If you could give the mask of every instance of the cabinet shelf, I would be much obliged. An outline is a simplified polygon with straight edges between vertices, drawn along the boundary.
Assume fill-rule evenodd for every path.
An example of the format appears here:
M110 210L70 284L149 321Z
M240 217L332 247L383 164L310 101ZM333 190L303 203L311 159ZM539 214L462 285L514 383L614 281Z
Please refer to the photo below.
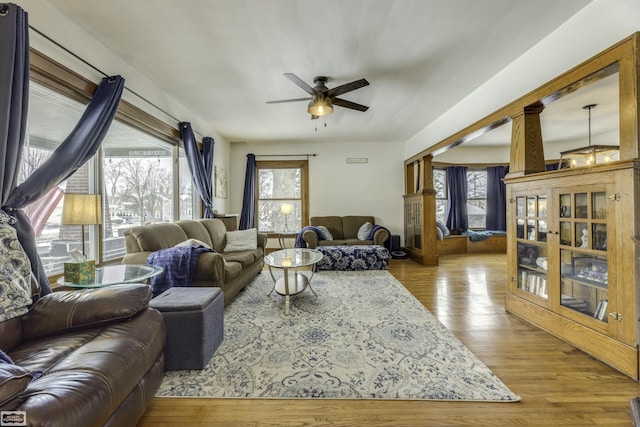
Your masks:
M538 266L522 264L518 264L519 268L525 269L538 273L546 275L548 271Z
M607 290L608 288L608 283L606 282L600 282L590 279L583 277L582 277L575 275L567 275L563 276L563 278L564 279L572 280L580 283L584 285L595 287L601 289Z

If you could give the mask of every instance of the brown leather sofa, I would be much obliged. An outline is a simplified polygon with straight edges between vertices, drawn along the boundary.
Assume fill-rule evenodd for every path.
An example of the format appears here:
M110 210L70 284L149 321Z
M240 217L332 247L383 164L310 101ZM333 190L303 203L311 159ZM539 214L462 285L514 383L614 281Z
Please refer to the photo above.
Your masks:
M368 222L375 226L375 221L373 216L319 216L310 218L310 225L315 227L322 226L326 227L333 237L333 240L321 239L315 231L309 230L304 231L302 236L308 248L315 248L319 246L352 245L383 245L390 238L390 234L388 230L384 228L378 229L374 234L372 240L362 240L358 238L358 232L363 225Z
M0 411L22 411L27 423L18 425L56 427L117 426L134 426L141 418L154 396L163 378L164 364L163 350L166 338L162 314L147 306L152 294L149 286L141 284L125 284L101 288L54 292L39 299L26 314L0 323L0 347L14 363L0 363Z
M266 234L257 234L257 249L243 251L225 252L227 230L223 222L218 219L201 219L199 220L184 220L173 223L158 223L142 226L133 227L124 231L126 251L122 264L146 264L148 256L153 252L158 250L172 247L189 239L196 239L213 248L215 252L207 252L200 254L191 286L198 287L220 287L224 295L225 305L262 270L267 240Z

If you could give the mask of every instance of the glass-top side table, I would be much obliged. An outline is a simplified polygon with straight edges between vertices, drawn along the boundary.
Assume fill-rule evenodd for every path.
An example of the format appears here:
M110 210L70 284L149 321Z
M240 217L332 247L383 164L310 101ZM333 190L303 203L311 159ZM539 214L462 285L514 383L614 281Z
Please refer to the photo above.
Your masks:
M65 281L64 275L57 280L58 285L67 287L86 288L94 288L110 286L115 284L144 282L145 280L163 273L163 268L154 266L130 264L124 265L109 265L96 268L94 281L84 284L79 284Z
M271 295L274 291L279 294L285 296L285 314L289 314L290 297L304 291L308 286L315 295L315 292L310 285L313 274L313 266L321 260L323 256L320 252L312 249L302 248L292 248L290 249L285 249L274 252L264 257L264 261L269 267L269 271L274 283L273 287L269 295ZM294 270L303 267L312 267L310 277L298 272ZM283 269L283 277L278 279L274 276L272 268Z

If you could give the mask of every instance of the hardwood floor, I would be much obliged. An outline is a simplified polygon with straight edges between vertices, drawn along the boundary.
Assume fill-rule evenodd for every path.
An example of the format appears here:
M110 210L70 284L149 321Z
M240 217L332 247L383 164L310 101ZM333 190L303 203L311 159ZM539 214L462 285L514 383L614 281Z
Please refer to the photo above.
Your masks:
M425 267L408 260L391 260L389 270L404 285L511 389L522 397L522 401L515 403L437 402L423 401L215 399L156 398L138 426L147 426L375 426L632 426L630 399L640 394L638 383L562 341L505 312L504 307L504 293L506 282L506 256L468 254L441 257L439 267Z

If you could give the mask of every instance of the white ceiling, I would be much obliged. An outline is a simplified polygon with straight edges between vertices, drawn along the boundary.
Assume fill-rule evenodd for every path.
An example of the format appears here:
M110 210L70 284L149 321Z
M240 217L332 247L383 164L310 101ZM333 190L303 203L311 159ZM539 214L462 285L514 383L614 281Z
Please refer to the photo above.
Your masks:
M168 0L54 0L51 4L181 103L210 124L216 132L230 141L405 141L535 44L590 2L586 0L336 0L192 0L179 2ZM340 97L370 107L366 113L336 107L333 115L312 122L306 110L307 102L266 105L266 101L305 97L306 93L282 75L286 72L293 73L312 85L313 76L327 75L329 88L365 77L371 85ZM102 70L115 75L119 70ZM140 94L153 99L152 94ZM191 121L188 116L179 120Z

